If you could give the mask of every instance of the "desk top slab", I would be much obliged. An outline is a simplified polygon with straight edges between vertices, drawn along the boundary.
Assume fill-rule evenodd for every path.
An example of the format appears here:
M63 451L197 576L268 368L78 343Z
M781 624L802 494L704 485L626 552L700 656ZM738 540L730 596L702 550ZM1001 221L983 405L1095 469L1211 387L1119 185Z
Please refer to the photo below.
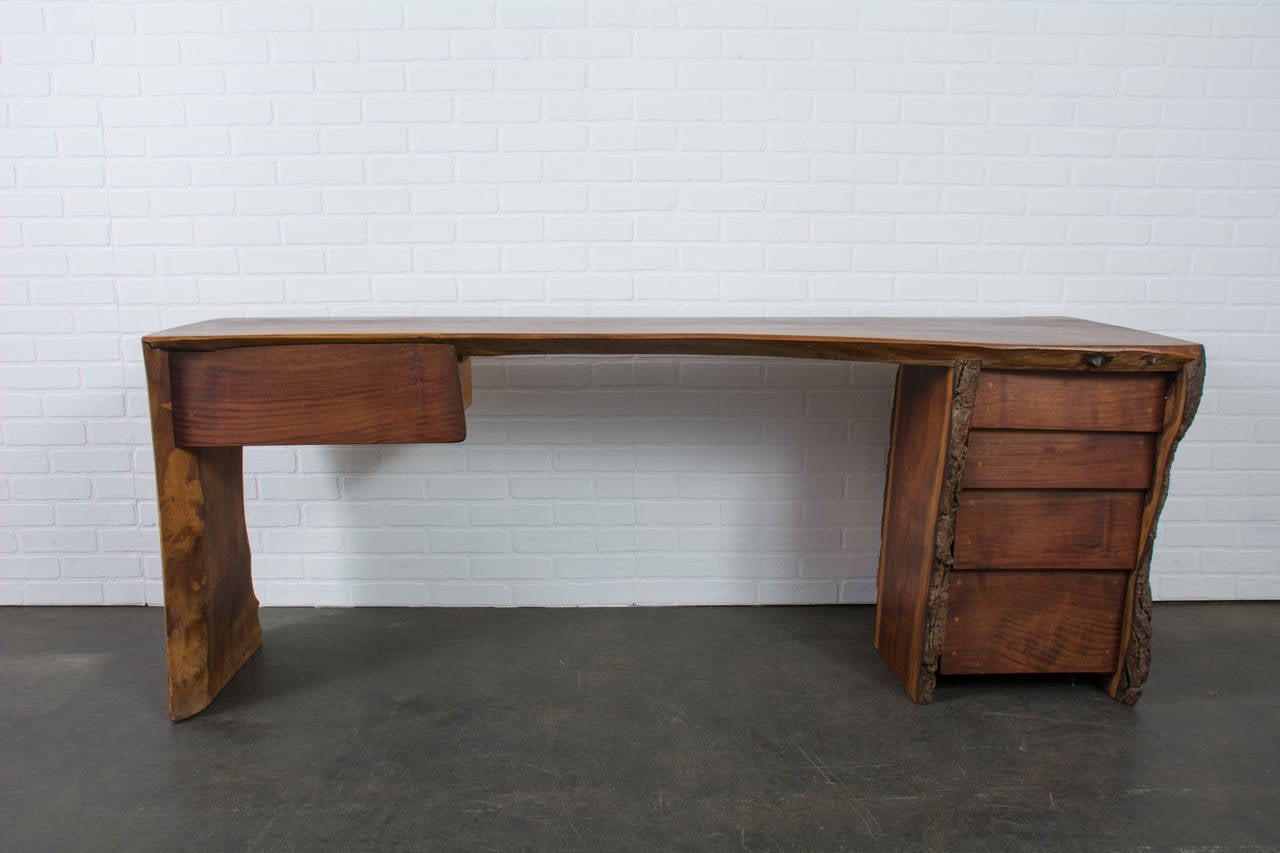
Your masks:
M836 318L581 318L434 317L316 318L222 318L179 327L145 336L144 344L166 350L204 351L239 347L307 344L413 342L453 345L460 357L541 354L632 354L769 356L915 364L948 364L961 359L976 359L991 367L1070 370L1173 370L1204 357L1200 344L1121 327L1066 317L935 318L870 317Z

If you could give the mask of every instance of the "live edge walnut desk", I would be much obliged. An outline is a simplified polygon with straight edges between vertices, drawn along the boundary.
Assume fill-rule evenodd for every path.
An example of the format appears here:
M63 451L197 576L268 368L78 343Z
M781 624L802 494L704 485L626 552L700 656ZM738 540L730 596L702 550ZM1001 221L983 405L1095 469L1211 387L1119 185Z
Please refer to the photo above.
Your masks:
M1110 695L1125 704L1137 701L1148 672L1151 604L1148 571L1174 450L1194 415L1202 387L1204 355L1198 344L1112 326L1064 318L944 319L601 319L387 318L383 319L225 319L172 329L143 338L157 479L164 582L170 717L178 720L202 711L262 643L243 508L242 449L245 445L457 442L464 439L472 357L529 354L743 355L899 363L882 528L875 645L914 701L930 702L937 673L1098 673Z

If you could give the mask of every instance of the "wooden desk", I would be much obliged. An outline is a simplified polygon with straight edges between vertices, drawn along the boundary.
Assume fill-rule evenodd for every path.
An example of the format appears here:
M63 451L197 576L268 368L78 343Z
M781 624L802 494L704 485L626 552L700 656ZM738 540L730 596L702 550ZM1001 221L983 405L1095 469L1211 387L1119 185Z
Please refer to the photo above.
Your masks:
M179 720L203 710L261 643L243 506L243 445L456 442L465 439L465 408L470 398L470 357L524 354L636 354L769 356L898 363L878 580L876 646L913 700L928 703L941 673L1083 672L1099 674L1109 694L1126 704L1137 701L1148 672L1150 625L1149 563L1174 451L1194 415L1201 391L1205 355L1200 345L1143 332L1067 318L931 319L720 319L312 318L214 320L149 335L143 339L155 453L164 580L170 717Z

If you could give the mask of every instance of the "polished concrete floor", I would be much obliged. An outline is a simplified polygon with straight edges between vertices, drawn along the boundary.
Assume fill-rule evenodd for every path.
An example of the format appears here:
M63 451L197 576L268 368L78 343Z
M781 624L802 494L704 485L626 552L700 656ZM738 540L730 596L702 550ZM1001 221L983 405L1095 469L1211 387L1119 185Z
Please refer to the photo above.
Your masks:
M870 607L700 608L568 610L264 609L265 646L205 713L178 725L165 719L161 612L155 609L13 608L0 610L0 851L374 850L832 850L1280 850L1280 604L1159 605L1155 618L1154 668L1146 695L1135 708L1113 703L1091 680L1066 677L944 679L931 706L912 705L871 647L873 611Z

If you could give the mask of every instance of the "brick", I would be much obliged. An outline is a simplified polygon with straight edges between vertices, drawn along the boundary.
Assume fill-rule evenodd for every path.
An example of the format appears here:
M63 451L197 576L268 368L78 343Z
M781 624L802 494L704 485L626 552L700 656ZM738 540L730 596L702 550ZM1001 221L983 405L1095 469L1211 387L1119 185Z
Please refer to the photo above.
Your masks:
M180 61L179 38L168 36L100 35L95 41L97 55L102 65L177 65Z
M491 0L440 0L425 4L409 4L405 14L404 22L406 27L417 28L442 29L490 28L495 25L495 3Z
M988 68L966 67L948 69L946 73L947 91L962 94L1025 94L1030 91L1032 74L1027 70L1002 66Z
M302 124L353 124L361 121L361 101L354 97L284 97L275 99L273 103L274 116L278 123L287 125Z
M362 160L355 158L313 158L306 160L284 161L270 171L278 174L281 184L338 184L363 183L366 167ZM238 183L224 177L214 181L218 183ZM245 183L256 184L265 182L260 178L255 178ZM375 159L370 166L376 170L380 161ZM315 194L313 198L320 199L319 194Z
M269 236L265 239L260 239L259 242L276 242L323 245L363 243L367 237L365 221L361 219L327 217L322 219L314 219L286 220L278 225L272 222L272 227L258 229Z
M403 10L400 3L370 2L356 5L338 4L320 4L315 9L315 26L319 31L332 30L341 31L397 29L403 25Z
M107 176L113 187L180 187L190 183L190 175L189 166L185 163L148 163L124 161L112 163L108 169Z
M323 130L320 136L320 148L325 153L395 153L409 151L408 135L405 128L391 127L349 127Z
M272 108L267 100L231 99L192 100L186 105L190 123L195 126L208 125L262 125L270 123L272 119Z
M413 269L428 272L493 272L501 268L501 254L499 249L487 247L443 247L439 248L414 248L413 253Z
M319 91L338 92L396 92L405 90L404 71L400 67L379 65L362 66L350 65L321 66L316 69L316 83Z
M474 584L455 583L451 584L433 584L429 591L429 600L431 604L439 606L506 606L511 604L511 590L508 586L500 584Z
M338 247L328 249L326 267L328 272L339 273L362 272L408 272L413 268L412 256L409 248L387 247Z
M763 89L766 82L766 67L763 63L689 62L681 65L679 71L679 81L681 89L707 89L724 90Z
M870 92L943 92L947 74L940 68L869 63L859 67L859 86L862 90Z
M38 161L19 164L18 179L21 186L25 188L64 187L98 187L104 184L103 170L100 163L89 161ZM22 204L20 199L16 209L21 209Z
M537 33L513 32L495 32L478 33L456 33L453 39L454 57L464 59L531 59L539 54L539 41Z
M674 27L677 22L677 9L674 0L652 0L643 4L636 4L622 0L590 0L589 9L589 22L596 27Z
M41 34L39 35L11 35L5 37L5 59L7 63L48 65L53 64L75 64L88 63L93 60L93 39L86 35L65 35Z
M498 149L496 128L478 127L431 127L429 128L411 128L410 135L412 149L416 151L439 152L470 151L492 151Z
M585 0L519 0L515 2L508 1L500 3L498 21L499 27L526 28L552 28L585 26L587 19Z
M269 215L318 213L323 209L324 197L319 190L273 189L256 190L238 190L233 194L217 193L187 194L192 201L200 204L183 204L184 209L191 212L228 213L232 211L223 208L222 200L227 199L232 202L238 212L248 215ZM203 203L205 199L209 200L208 204Z
M229 94L283 94L310 93L315 90L314 76L309 68L284 66L280 67L261 67L255 66L250 68L234 67L226 71L226 89Z
M261 35L237 35L220 34L209 36L185 36L180 39L183 62L199 65L212 64L218 65L267 62L268 56L267 39Z
M394 187L366 188L327 189L324 194L326 210L332 213L358 213L363 214L386 213L407 213L410 208L410 195L408 190Z
M539 61L539 63L521 63L504 65L498 69L498 88L507 88L507 90L560 91L578 90L586 86L586 65L581 63L548 63L548 61Z
M319 152L319 136L315 130L287 128L270 128L268 129L237 129L231 131L231 144L233 153L239 155L272 154L314 154Z
M276 6L254 4L246 6L230 6L222 9L222 19L227 31L272 32L305 31L311 29L313 18L311 8L305 5Z
M396 61L400 62L449 58L449 36L445 33L421 33L384 32L361 36L359 41L361 59L367 61Z
M354 35L306 35L272 36L269 40L269 51L272 61L290 63L335 62L355 61L358 54L358 41ZM267 7L255 5L253 9L262 9Z
M60 97L51 99L12 99L9 103L10 122L16 127L56 127L60 128L93 126L99 123L99 110L94 100L85 98ZM163 104L159 109L164 110Z

